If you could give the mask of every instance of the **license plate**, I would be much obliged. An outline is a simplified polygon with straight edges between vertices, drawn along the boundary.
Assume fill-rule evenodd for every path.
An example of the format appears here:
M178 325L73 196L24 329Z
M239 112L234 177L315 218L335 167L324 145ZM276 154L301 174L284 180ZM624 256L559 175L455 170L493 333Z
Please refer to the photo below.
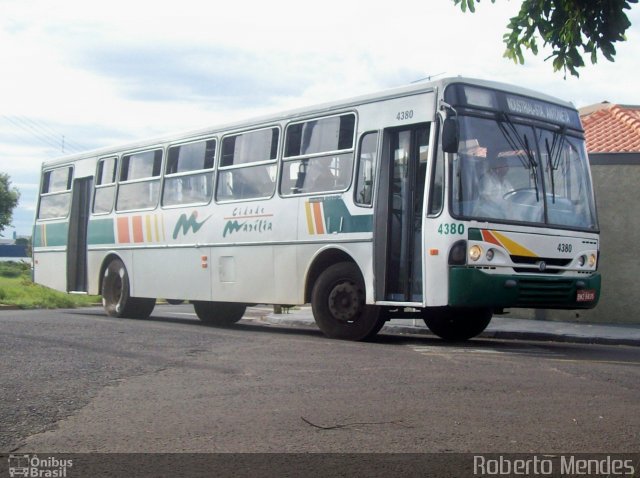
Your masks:
M587 289L585 290L578 290L577 292L577 296L576 301L579 302L590 302L595 300L596 294L596 290Z

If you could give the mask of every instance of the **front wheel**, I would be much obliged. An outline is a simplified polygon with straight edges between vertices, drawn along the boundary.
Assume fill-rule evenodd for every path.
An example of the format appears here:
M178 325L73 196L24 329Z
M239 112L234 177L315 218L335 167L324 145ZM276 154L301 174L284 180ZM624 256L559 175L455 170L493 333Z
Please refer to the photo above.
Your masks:
M123 262L119 259L113 259L106 268L104 274L102 288L102 300L104 309L109 316L123 318L148 318L151 314L155 306L155 299L151 298L130 297L130 282L127 270Z
M423 319L428 327L434 334L443 339L449 341L462 341L467 340L476 336L483 332L490 322L492 318L492 310L485 308L466 308L437 307L423 309L422 313Z
M312 292L312 309L315 320L319 328L327 337L351 340L363 340L375 336L385 323L386 316L380 307L366 305L364 282L357 266L349 262L343 262L331 266L321 273L314 285Z
M229 326L239 321L243 316L246 310L246 304L223 302L193 301L194 310L200 320L208 324L216 326Z

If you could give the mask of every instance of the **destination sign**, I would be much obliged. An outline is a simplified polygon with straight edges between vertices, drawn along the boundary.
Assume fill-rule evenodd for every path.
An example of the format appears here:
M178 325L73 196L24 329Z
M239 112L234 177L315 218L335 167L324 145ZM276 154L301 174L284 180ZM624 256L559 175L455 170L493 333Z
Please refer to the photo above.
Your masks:
M507 105L510 112L517 114L532 116L551 121L567 124L572 124L571 111L555 105L517 96L506 95Z

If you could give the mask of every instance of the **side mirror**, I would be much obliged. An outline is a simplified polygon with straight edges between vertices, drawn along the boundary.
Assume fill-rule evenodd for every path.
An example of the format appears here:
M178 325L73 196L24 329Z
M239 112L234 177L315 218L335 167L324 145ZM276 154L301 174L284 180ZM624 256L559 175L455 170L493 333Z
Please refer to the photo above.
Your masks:
M444 120L442 134L442 148L445 153L455 153L458 151L459 137L459 124L456 117L449 117Z

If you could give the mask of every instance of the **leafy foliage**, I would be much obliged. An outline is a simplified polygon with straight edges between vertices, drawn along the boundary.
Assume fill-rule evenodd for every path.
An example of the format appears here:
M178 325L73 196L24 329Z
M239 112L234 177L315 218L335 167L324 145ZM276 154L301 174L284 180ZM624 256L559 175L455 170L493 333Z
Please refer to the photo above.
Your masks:
M523 48L530 50L534 55L538 54L540 38L544 47L548 45L552 48L552 54L544 60L552 59L554 71L563 70L565 77L568 70L571 75L579 76L578 69L584 65L583 55L588 55L592 64L597 62L599 51L608 61L613 61L616 53L614 43L626 40L625 33L631 24L625 12L639 0L523 0L518 15L512 18L507 26L508 32L504 34L503 39L506 45L504 56L520 64L524 63ZM475 12L476 4L481 0L453 0L455 4L460 6L461 10Z
M11 181L9 175L5 173L0 173L0 235L6 226L11 224L13 210L17 205L20 195L16 188L11 188Z

